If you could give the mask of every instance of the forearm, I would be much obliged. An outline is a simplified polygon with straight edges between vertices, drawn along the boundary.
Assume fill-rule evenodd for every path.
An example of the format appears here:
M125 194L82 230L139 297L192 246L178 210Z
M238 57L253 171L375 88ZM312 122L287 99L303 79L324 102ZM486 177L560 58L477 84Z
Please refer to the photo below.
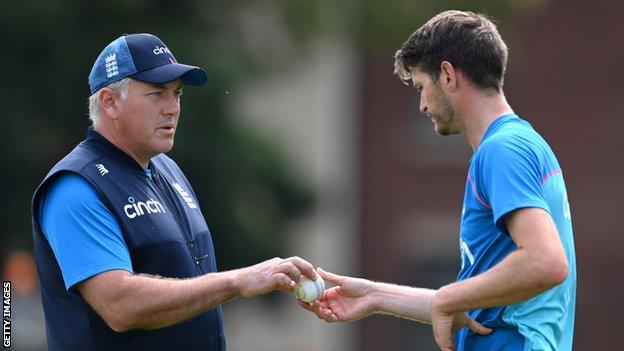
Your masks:
M481 308L487 308L517 303L528 299L560 283L562 274L555 271L560 269L558 265L551 262L549 256L538 252L531 253L524 250L516 250L491 269L475 277L450 284L439 289L434 301L436 308L448 313L454 313Z
M91 306L97 311L113 330L120 332L135 329L152 329L161 328L187 320L234 298L239 296L250 297L276 290L290 291L293 279L298 280L303 274L310 279L316 279L314 267L308 262L296 256L285 259L275 258L251 266L225 272L213 273L190 279L174 279L142 275L134 275L126 271L116 270L101 273L82 282L77 287L80 293Z
M389 314L429 324L431 323L431 302L437 291L435 290L396 285L384 283L374 283L374 291L376 303L375 309L377 313Z
M154 329L166 327L192 318L238 296L238 289L236 283L236 270L227 272L213 273L190 279L175 279L125 273L116 277L118 289L108 289L107 297L102 299L86 298L97 303L94 307L115 331L125 331L135 329ZM101 293L104 289L94 289L90 292L98 291ZM84 289L81 293L90 293Z
M133 328L150 329L161 328L187 320L230 300L238 296L237 290L234 281L234 271L214 273L191 279L182 280L157 278L149 276L134 276L133 288L127 289L129 293L123 300L125 307L135 315Z

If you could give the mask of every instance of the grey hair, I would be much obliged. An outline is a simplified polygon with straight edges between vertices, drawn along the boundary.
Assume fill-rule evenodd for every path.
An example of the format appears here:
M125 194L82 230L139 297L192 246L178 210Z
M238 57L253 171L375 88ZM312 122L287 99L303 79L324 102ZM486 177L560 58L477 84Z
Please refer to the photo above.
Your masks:
M101 89L91 95L88 99L89 114L89 118L91 121L94 128L96 128L99 126L101 114L102 111L99 99L99 96L102 90ZM128 89L131 78L124 78L124 79L114 82L104 87L109 88L119 95L122 101L127 98Z

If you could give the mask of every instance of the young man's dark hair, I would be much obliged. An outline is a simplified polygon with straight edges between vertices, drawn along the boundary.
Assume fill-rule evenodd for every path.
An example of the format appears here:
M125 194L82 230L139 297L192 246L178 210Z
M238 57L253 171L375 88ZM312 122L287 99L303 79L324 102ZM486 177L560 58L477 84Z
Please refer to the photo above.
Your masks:
M480 88L485 90L492 89L498 91L502 90L504 76L508 53L507 47L503 41L494 23L483 15L470 12L452 11L446 11L437 15L415 31L395 54L395 73L404 81L411 81L411 68L417 66L432 77L436 83L440 72L440 65L442 61L448 61L463 73Z

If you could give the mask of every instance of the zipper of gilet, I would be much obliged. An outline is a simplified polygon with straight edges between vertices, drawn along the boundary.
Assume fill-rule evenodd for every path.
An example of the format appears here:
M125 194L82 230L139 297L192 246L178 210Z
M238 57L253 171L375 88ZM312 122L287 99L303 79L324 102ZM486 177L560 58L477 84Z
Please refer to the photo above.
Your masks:
M190 235L184 229L182 218L178 207L175 201L175 199L171 199L168 192L163 189L157 178L162 178L162 175L154 175L150 180L155 184L162 194L164 199L168 202L169 207L173 213L176 218L176 222L183 236L187 241L192 258L195 263L198 270L200 274L204 274L203 270L200 264L200 259L197 254L193 241Z

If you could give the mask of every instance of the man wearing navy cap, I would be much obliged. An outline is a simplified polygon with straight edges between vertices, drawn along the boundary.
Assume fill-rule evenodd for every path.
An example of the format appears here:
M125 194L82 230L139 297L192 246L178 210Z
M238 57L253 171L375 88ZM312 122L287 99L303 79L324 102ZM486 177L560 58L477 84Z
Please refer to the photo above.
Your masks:
M201 212L193 189L176 163L164 154L172 149L180 111L180 99L183 85L203 85L208 78L201 68L178 63L171 51L161 40L150 34L123 35L108 45L96 59L89 77L89 114L93 125L85 139L51 169L33 196L33 231L36 260L41 283L49 350L133 350L164 349L225 350L221 304L239 296L250 297L277 289L287 291L304 275L314 280L316 274L311 264L297 257L272 259L253 266L218 273L210 232Z

